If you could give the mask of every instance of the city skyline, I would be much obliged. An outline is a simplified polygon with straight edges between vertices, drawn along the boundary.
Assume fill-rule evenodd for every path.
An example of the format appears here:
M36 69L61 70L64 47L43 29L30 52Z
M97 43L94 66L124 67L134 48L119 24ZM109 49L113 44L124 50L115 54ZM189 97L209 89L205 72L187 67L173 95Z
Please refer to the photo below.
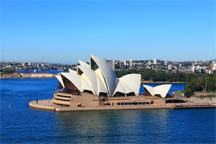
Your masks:
M57 1L53 2L47 1L46 2L38 1L31 2L27 1L1 1L1 61L32 62L39 62L62 63L73 64L78 63L77 59L87 62L90 61L85 57L90 54L99 55L103 58L118 60L152 60L156 58L161 60L184 61L215 60L215 1L152 1L120 2L84 1L80 2L74 1L61 2Z
M43 63L58 64L77 64L80 62L78 61L74 63L67 63L55 62L39 61L0 61L0 63L33 63L31 64L36 63ZM124 61L129 63L130 65L130 61L134 62L145 61L151 62L151 64L155 64L154 61L155 59L140 59L141 60L133 59L121 59L123 60L117 59L118 60L114 59L109 59L103 58L106 59L107 63L113 61L119 62ZM202 60L191 60L189 61L185 60L181 61L177 61L166 59L157 59L155 60L165 62L165 61L168 62L181 62L179 63L186 62L214 62L212 61L216 62L216 59ZM88 61L84 61L84 62L89 63L89 59Z

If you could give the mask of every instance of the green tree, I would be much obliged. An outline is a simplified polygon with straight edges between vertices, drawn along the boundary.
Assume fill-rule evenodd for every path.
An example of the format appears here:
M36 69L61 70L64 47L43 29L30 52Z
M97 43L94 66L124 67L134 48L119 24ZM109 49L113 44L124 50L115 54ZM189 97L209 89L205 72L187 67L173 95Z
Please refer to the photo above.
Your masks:
M189 84L188 82L185 88L185 92L184 93L186 97L188 97L192 96L194 92L197 88L197 79L195 79L191 80L191 81Z
M187 88L187 90L186 88L184 94L187 98L188 97L192 96L194 92L191 88Z
M206 90L209 91L215 91L215 74L212 74L208 75L206 78L205 76L205 81L207 86Z
M187 74L186 78L186 82L189 83L191 82L192 78L192 74Z

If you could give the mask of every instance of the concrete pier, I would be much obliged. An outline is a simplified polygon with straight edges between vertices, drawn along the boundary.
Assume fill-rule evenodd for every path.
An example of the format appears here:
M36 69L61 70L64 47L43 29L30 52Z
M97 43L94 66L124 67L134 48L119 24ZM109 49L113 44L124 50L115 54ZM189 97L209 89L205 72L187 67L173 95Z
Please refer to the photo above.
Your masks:
M52 99L47 99L49 100L37 100L29 102L29 106L33 108L49 110L58 111L85 111L104 110L120 110L139 109L182 109L201 108L216 108L216 103L209 103L205 102L199 103L201 102L196 103L190 102L192 103L176 103L158 104L134 105L130 105L112 106L107 106L89 107L69 107L61 106L53 104Z
M51 110L55 110L56 106L54 105L53 104L52 99L47 99L49 100L40 100L30 101L29 104L30 107L40 109Z

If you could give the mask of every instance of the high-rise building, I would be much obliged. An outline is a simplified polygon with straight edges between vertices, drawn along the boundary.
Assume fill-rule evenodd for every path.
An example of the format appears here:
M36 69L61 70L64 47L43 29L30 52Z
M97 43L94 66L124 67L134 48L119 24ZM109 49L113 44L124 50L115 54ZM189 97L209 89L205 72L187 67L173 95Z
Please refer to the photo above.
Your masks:
M154 61L154 64L157 64L157 59L154 59L153 63Z
M108 63L109 66L114 70L115 70L115 61L114 60L110 60Z
M132 67L132 59L130 59L130 67Z
M114 71L115 69L115 60L112 60L113 68Z
M126 60L123 60L124 64L125 67L126 65Z
M214 66L215 62L216 61L212 61L212 65Z
M114 71L115 69L115 61L113 60L111 60L111 67Z
M120 63L123 62L125 67L127 63L126 60L122 60L122 61L120 61ZM121 65L121 64L120 64Z
M120 68L123 69L124 69L125 65L124 67L124 62L122 60L120 63Z
M148 61L148 65L151 65L151 61Z
M165 59L164 65L167 65L167 59Z

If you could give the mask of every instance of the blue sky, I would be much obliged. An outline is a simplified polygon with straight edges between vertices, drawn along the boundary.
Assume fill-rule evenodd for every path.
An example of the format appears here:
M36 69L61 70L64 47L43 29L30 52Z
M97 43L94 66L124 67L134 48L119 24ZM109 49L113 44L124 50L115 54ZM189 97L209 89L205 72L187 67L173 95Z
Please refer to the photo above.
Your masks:
M55 62L72 64L78 62L78 60L89 61L88 56L90 54L103 58L116 60L131 59L135 60L160 59L165 59L177 61L198 60L210 60L215 59L216 52L215 47L215 1L66 1L62 2L58 1L1 1L1 61L32 62Z

